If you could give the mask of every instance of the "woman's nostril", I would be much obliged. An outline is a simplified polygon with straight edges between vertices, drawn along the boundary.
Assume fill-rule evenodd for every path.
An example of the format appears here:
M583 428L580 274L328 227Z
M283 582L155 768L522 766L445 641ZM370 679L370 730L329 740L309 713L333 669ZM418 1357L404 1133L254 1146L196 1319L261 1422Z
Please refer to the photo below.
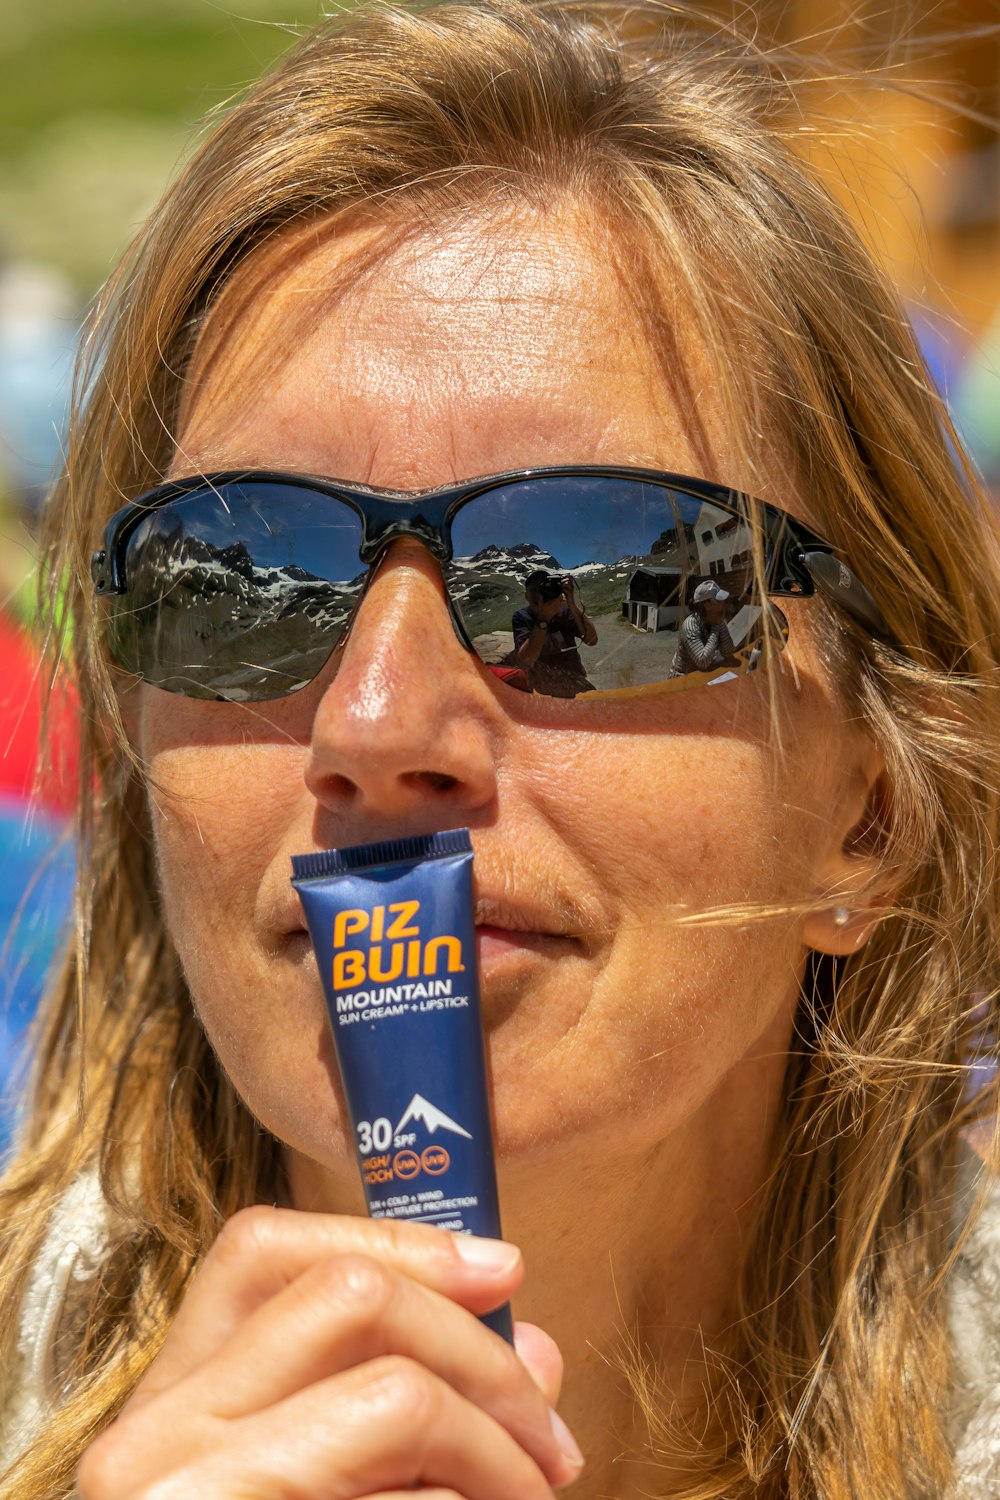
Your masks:
M345 803L350 801L357 795L359 790L355 783L346 775L334 773L327 778L328 782L327 790L335 792L338 798Z
M458 784L458 777L445 773L440 773L428 770L411 773L410 779L436 791L449 791Z

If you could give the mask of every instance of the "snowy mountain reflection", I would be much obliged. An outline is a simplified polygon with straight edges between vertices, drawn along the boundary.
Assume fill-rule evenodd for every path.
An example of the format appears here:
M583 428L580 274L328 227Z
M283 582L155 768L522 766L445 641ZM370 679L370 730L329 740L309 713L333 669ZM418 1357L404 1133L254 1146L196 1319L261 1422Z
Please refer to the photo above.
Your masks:
M218 547L184 531L181 521L173 527L160 526L146 536L129 571L130 592L140 606L158 600L158 609L141 608L118 616L116 626L128 657L157 665L155 673L145 670L145 678L175 692L182 684L195 685L210 675L217 696L237 701L259 695L262 688L272 695L290 692L310 681L329 655L347 623L364 575L345 582L334 582L293 563L275 567L258 567L243 540Z

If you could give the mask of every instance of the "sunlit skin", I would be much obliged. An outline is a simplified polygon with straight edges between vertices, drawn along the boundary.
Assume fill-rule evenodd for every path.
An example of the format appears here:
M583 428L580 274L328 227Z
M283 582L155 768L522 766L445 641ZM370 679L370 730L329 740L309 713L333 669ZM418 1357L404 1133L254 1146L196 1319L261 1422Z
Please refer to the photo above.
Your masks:
M341 1212L362 1211L319 979L289 876L292 853L448 827L470 826L476 853L484 1014L495 1105L505 1235L523 1248L528 1275L515 1312L551 1333L567 1361L561 1409L589 1461L572 1494L629 1496L663 1480L618 1455L640 1443L624 1381L607 1363L636 1334L659 1359L675 1392L699 1325L710 1343L731 1318L734 1271L768 1164L806 944L848 952L868 931L863 910L838 929L825 909L831 892L865 874L849 843L879 770L870 742L847 717L810 638L810 601L795 604L777 695L783 719L783 754L768 733L769 698L763 674L723 689L575 705L516 692L489 675L454 635L436 563L416 542L396 542L382 562L344 648L311 687L280 701L239 707L187 700L140 686L125 692L126 713L150 773L152 821L167 919L200 1017L238 1091L284 1145L293 1206ZM195 363L173 474L250 465L413 489L522 466L564 462L640 463L733 483L735 458L693 347L686 365L699 416L659 364L584 215L568 210L481 223L396 246L357 287L341 273L379 231L361 224L301 235L267 279L267 260L256 256L257 293L238 310L224 299ZM815 902L813 914L693 927L676 920L730 905ZM802 503L775 483L765 497L802 514Z

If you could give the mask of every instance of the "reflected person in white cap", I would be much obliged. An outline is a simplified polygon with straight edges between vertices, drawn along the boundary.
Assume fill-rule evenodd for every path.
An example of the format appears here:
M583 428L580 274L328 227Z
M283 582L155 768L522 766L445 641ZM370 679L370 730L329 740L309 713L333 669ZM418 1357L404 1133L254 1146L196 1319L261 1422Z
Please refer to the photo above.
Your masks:
M730 593L711 580L705 580L695 588L692 598L692 608L686 616L679 631L678 645L672 668L672 676L679 676L695 671L707 671L720 666L739 667L725 616L725 606L730 597Z

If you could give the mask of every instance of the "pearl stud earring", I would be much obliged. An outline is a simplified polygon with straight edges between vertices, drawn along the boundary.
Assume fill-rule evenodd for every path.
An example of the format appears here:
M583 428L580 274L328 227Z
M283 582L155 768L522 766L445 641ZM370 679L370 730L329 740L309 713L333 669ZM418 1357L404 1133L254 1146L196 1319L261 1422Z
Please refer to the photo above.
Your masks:
M849 909L843 906L837 906L833 912L833 920L836 927L842 929L847 925L851 917L851 913Z

